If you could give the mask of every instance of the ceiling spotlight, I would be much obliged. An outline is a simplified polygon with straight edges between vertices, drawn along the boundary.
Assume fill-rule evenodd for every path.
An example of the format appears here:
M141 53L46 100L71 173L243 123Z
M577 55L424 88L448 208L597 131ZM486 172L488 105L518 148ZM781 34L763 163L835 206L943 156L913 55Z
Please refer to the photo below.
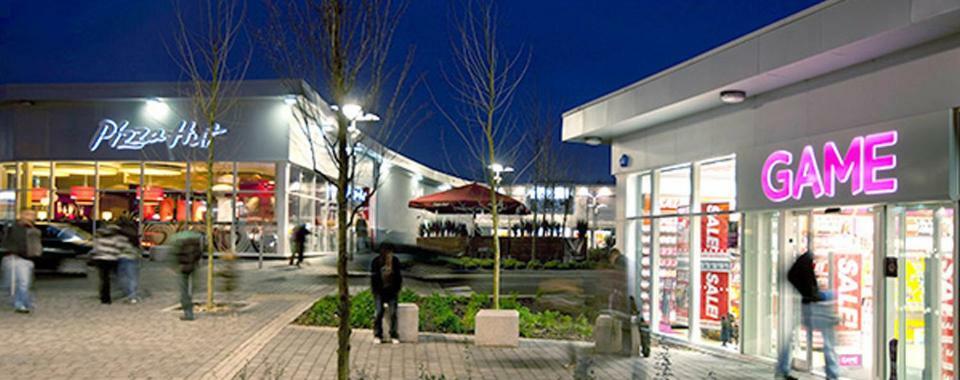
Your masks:
M598 146L602 144L603 142L602 138L595 136L587 136L584 141L587 145L594 146Z
M720 98L722 102L729 104L735 104L740 103L744 101L746 97L746 92L741 90L725 90L720 93Z

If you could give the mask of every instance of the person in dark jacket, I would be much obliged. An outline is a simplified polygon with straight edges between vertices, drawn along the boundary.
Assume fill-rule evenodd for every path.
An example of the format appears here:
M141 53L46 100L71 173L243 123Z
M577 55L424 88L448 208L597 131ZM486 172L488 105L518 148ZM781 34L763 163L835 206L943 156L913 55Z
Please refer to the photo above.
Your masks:
M193 304L192 297L192 277L203 252L201 235L194 231L184 230L175 234L170 244L171 250L175 259L175 267L178 273L181 307L184 313L180 320L189 321L194 320Z
M20 211L20 218L14 225L9 228L4 237L2 245L6 253L2 260L3 276L3 287L12 287L8 291L11 295L15 311L19 313L30 313L32 309L32 298L30 292L31 283L33 276L34 263L31 259L42 256L41 232L35 227L36 212L29 209Z
M399 343L397 325L397 314L398 296L402 287L402 277L399 259L394 256L393 247L388 245L382 245L380 251L380 255L371 262L371 290L374 296L376 309L374 327L375 343L383 342L383 328L382 323L384 311L385 302L389 309L391 342L395 344Z
M839 379L839 368L835 351L836 342L835 325L839 322L831 303L832 295L828 292L823 292L819 288L815 271L814 253L807 251L797 258L787 273L787 279L801 295L801 311L802 323L808 331L819 330L823 338L823 350L826 366L825 370L827 379ZM792 345L794 327L790 327L786 344L780 348L776 370L776 377L783 379L796 379L789 374L791 367L790 353Z
M290 265L293 265L296 258L296 266L300 267L304 260L306 239L311 233L307 228L305 224L300 224L294 228L293 235L293 254L290 259Z

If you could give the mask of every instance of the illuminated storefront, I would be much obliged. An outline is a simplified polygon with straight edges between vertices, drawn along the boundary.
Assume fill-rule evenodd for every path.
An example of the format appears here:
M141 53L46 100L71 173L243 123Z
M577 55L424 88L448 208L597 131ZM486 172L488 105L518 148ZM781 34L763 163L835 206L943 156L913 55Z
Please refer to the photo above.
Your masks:
M74 224L90 231L103 223L130 220L141 229L143 244L148 247L162 244L174 233L183 228L201 229L207 212L212 212L216 250L244 255L283 256L289 254L288 238L294 226L304 224L313 232L307 247L308 253L317 254L334 251L336 222L333 189L309 169L313 160L303 153L309 150L301 128L297 127L281 83L274 81L251 81L242 87L243 93L234 106L213 128L215 161L211 172L207 165L207 129L190 116L188 99L178 96L176 83L137 83L98 85L0 85L0 221L14 220L19 209L34 209L42 221ZM381 178L378 193L362 212L372 234L389 230L389 240L413 241L417 215L404 207L405 202L377 203L377 199L405 197L412 193L431 192L445 183L459 184L457 179L432 170L391 152L386 160L382 154L364 156L360 163L364 168L351 197L359 207L376 174ZM209 203L206 192L212 186L213 196ZM321 164L321 171L332 166Z
M796 257L806 251L814 252L819 285L836 296L838 356L842 377L855 379L955 379L957 375L957 215L960 183L957 135L960 116L960 34L944 27L960 17L960 9L931 6L918 13L902 8L876 7L878 2L850 1L820 5L564 114L564 140L573 142L605 140L612 145L613 173L617 178L618 243L631 261L630 291L642 301L642 310L656 334L732 355L742 354L773 361L793 333L792 367L818 373L824 367L820 334L788 329L800 316L799 298L783 274ZM732 326L730 345L722 347L719 335ZM847 28L852 20L870 20L870 27ZM731 90L743 91L745 99L719 96Z

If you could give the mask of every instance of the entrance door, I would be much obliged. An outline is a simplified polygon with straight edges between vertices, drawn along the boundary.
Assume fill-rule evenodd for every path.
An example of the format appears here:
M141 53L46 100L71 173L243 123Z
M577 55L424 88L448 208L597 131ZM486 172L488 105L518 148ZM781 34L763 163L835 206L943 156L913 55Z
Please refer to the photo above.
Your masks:
M885 350L887 379L892 371L896 371L898 379L954 379L954 344L953 340L954 318L953 294L955 277L953 262L953 246L954 210L949 204L926 204L892 207L888 211L888 256L897 262L896 277L886 277L886 304L885 343L897 339L895 351Z
M820 289L831 291L835 297L836 311L841 322L836 326L837 344L835 349L843 377L853 379L870 379L874 363L873 292L873 264L879 235L876 227L878 219L876 209L867 207L793 212L787 222L791 229L788 233L788 249L785 265L789 266L797 256L808 250L814 252L816 272ZM825 366L823 340L819 332L809 332L800 324L795 331L792 356L798 368L821 372ZM783 309L793 314L783 319L796 322L800 320L799 296L796 301Z

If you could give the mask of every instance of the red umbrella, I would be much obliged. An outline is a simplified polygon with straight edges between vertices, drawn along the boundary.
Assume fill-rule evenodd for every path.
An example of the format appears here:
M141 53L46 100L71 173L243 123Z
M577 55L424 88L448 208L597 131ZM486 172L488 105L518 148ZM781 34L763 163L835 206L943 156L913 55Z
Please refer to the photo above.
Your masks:
M490 197L490 188L474 183L441 192L428 195L412 200L407 204L411 208L422 209L442 214L472 214L488 212L492 209ZM511 215L525 215L530 213L526 206L518 200L497 192L497 199L500 204L499 213Z

